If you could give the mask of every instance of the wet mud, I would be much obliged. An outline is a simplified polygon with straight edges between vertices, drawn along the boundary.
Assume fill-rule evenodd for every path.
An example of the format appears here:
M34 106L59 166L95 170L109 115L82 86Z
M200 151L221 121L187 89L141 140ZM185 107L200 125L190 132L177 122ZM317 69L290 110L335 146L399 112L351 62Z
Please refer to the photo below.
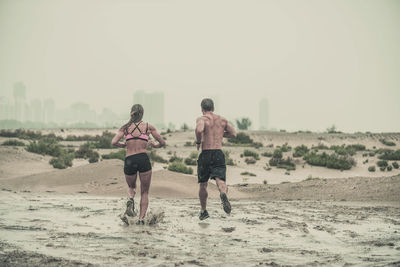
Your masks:
M208 203L209 218L203 221L198 220L199 204L197 199L171 199L151 198L149 211L144 225L136 225L137 217L129 218L129 226L119 219L125 208L126 198L89 196L84 194L60 195L52 193L36 194L38 193L0 191L0 266L9 266L189 266L276 266L315 266L324 265L339 266L350 265L377 266L400 266L400 203L308 201L274 201L239 199L231 201L233 212L229 215L225 214L218 199L210 199Z

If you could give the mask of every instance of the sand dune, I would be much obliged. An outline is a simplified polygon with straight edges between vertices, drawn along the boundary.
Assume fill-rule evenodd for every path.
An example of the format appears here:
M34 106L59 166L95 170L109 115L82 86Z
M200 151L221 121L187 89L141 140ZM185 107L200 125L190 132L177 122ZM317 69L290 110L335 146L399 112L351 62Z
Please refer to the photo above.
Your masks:
M57 170L15 178L3 179L0 182L1 187L14 190L38 192L51 191L59 193L86 193L95 195L118 196L126 196L127 187L123 172L123 162L119 160L105 160L97 163L61 170ZM153 171L151 189L150 190L151 197L176 198L196 198L198 195L198 190L197 177L164 170ZM209 183L209 197L218 197L218 191L215 184ZM239 192L235 188L229 192L232 197L245 197L247 194ZM140 179L138 179L137 187L140 188Z
M316 179L300 182L270 185L256 184L242 184L229 187L229 197L234 198L261 198L275 200L297 199L312 200L345 200L400 201L400 175L390 177L364 177L329 179ZM119 160L106 160L96 163L62 170L58 170L26 176L0 180L0 187L4 189L22 191L42 192L49 191L60 193L77 193L108 196L126 196L127 186L122 172L123 162ZM198 198L197 178L193 175L187 175L166 170L158 170L153 172L150 196L162 198ZM214 199L219 195L215 184L209 182L209 196ZM137 187L140 188L139 178Z

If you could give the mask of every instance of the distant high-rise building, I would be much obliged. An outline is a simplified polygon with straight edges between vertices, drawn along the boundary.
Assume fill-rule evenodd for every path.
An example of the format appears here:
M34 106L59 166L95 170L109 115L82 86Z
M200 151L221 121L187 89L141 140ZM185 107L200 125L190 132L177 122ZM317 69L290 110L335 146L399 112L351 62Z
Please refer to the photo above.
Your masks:
M268 129L269 119L269 108L268 101L266 98L262 98L259 103L259 129L262 130L266 130Z
M45 99L43 105L43 118L45 123L54 122L55 122L55 103L53 99Z
M31 101L30 110L30 116L29 120L33 121L34 122L43 122L43 115L42 104L41 100L37 99L35 99Z
M0 120L10 120L14 118L14 111L13 107L10 103L8 99L4 97L0 97Z
M23 82L18 82L16 83L15 83L13 88L14 102L14 110L15 112L14 119L18 121L24 121L26 105L25 100L26 102L26 88Z
M139 90L134 93L133 100L133 104L139 104L143 105L144 109L144 120L148 121L158 128L165 128L164 117L164 94L161 92L146 93L146 92Z

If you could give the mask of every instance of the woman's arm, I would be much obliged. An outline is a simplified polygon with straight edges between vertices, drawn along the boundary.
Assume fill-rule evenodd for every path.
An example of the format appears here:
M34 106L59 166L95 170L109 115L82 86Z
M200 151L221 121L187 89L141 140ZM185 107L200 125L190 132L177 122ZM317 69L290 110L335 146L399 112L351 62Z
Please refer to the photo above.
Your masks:
M149 144L150 145L154 148L160 148L166 145L166 143L164 139L162 137L157 131L155 127L149 124L149 130L151 134L158 142L158 144L154 144L156 143L150 141Z
M117 147L124 148L126 147L126 143L119 143L120 139L124 136L124 133L122 129L120 129L114 137L111 142L112 145Z

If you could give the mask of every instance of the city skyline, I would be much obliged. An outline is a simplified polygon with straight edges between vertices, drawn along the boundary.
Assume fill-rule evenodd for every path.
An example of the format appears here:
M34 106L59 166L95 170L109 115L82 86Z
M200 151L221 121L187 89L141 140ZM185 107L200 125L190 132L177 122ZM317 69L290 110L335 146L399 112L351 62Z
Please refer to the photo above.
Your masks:
M69 125L73 126L86 124L92 127L117 127L122 123L129 119L129 115L126 111L118 114L109 108L102 108L100 112L95 111L89 104L82 101L71 103L65 107L57 107L53 98L32 98L28 97L29 91L23 82L16 82L13 87L11 99L4 97L0 97L0 121L13 120L23 123L37 123L38 128L54 127L58 125L65 127ZM142 104L145 109L145 114L143 119L149 121L158 128L163 129L169 128L172 129L180 128L184 123L190 127L193 122L194 118L190 121L183 121L180 125L172 120L166 120L164 115L165 103L165 94L159 91L155 92L146 92L142 90L136 90L133 94L131 106L134 104ZM268 130L267 126L261 127L262 123L260 117L258 126L256 127L258 119L244 116L252 121L252 125L249 129L262 130ZM216 113L222 109L220 105L222 99L217 95L206 96L213 99ZM228 120L236 127L234 121L243 117L231 117L227 116ZM259 110L259 117L264 113L269 111L260 105ZM267 101L265 97L260 101Z

